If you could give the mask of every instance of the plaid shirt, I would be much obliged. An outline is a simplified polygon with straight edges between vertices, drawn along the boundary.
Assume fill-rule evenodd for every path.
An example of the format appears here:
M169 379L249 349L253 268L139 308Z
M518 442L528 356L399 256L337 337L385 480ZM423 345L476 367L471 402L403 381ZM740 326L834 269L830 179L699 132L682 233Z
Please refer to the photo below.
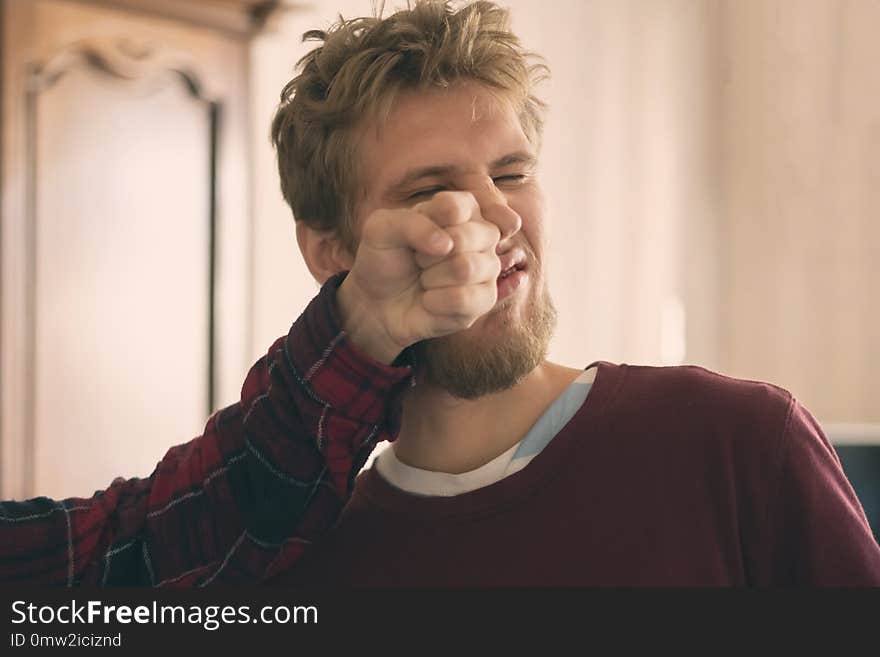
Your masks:
M46 498L0 503L0 581L52 585L140 585L181 587L260 582L290 568L314 541L330 528L350 495L354 478L379 440L396 438L401 419L401 392L412 383L412 365L390 367L364 357L352 348L341 329L334 295L345 274L332 277L289 330L248 372L240 402L212 414L201 437L170 449L148 479L115 480L110 487L89 499L73 498L57 501Z

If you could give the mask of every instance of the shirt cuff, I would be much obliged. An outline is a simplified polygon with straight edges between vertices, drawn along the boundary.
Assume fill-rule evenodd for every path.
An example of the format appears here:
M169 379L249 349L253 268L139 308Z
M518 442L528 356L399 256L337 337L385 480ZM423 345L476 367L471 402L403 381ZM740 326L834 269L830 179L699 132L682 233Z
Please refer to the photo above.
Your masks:
M349 340L343 328L336 301L336 292L348 272L342 272L329 278L293 325L286 339L286 351L291 363L309 392L319 402L356 421L371 424L384 424L393 439L399 431L401 416L401 395L407 387L414 385L414 363L411 350L406 349L390 366L375 360L358 350Z

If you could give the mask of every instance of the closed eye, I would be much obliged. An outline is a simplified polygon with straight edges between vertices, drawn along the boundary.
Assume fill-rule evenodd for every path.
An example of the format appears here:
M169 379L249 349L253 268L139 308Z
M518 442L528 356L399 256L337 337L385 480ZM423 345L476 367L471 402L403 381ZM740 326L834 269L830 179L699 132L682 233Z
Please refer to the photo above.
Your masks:
M507 175L493 177L493 181L496 186L516 187L525 183L531 177L527 174L511 174ZM432 187L416 191L407 196L407 200L413 200L431 197L435 194L448 189L442 186L434 186Z
M497 185L515 186L524 183L529 176L525 174L512 174L510 175L498 176L493 178L493 182Z
M407 198L408 200L413 199L423 198L432 196L437 193L445 190L445 188L436 186L426 189L417 191L411 194Z

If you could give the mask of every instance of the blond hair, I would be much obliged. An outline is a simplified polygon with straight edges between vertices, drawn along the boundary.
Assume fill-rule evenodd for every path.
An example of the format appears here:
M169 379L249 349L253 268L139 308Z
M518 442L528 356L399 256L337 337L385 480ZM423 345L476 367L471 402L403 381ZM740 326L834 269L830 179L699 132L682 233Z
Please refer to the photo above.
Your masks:
M550 73L539 57L522 49L519 39L510 30L509 11L489 1L477 1L455 10L449 1L417 0L398 12L381 19L381 9L376 16L349 20L341 18L326 31L314 30L305 33L302 39L323 41L296 64L300 73L284 86L271 129L271 138L276 148L282 193L296 218L317 230L334 232L353 253L355 208L362 187L359 180L354 129L363 119L386 117L398 91L431 87L446 87L459 80L476 81L495 94L514 102L525 134L537 146L542 130L544 105L533 93L533 87Z

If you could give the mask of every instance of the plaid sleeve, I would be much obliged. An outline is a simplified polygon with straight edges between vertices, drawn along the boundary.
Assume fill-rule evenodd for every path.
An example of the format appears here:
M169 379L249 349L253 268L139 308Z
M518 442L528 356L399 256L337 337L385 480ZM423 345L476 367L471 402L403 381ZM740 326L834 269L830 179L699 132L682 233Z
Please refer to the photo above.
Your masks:
M289 568L318 537L334 523L351 490L355 476L378 441L396 437L400 422L400 395L412 382L412 365L387 366L358 353L347 340L337 314L334 295L345 273L332 277L291 327L248 372L239 403L216 412L208 421L202 436L170 449L148 479L115 480L109 488L88 499L72 498L59 501L44 498L0 503L0 581L60 585L204 586L212 583L257 583Z

